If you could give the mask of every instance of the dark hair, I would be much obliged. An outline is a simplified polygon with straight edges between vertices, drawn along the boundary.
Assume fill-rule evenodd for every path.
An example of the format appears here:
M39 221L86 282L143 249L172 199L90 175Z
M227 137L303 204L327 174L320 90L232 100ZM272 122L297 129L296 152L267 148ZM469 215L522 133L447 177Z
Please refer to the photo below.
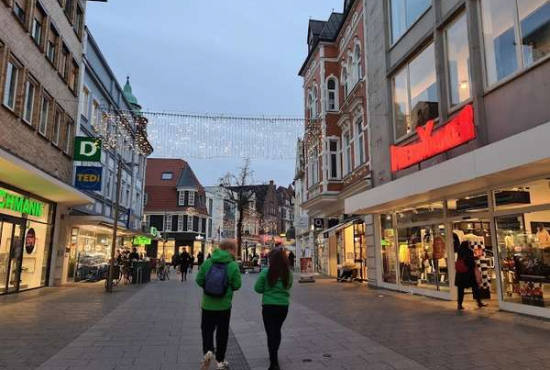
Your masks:
M269 255L269 267L267 279L268 283L271 287L275 286L278 280L281 279L286 290L290 285L290 275L289 262L285 252L284 252L282 248L277 248L272 251Z

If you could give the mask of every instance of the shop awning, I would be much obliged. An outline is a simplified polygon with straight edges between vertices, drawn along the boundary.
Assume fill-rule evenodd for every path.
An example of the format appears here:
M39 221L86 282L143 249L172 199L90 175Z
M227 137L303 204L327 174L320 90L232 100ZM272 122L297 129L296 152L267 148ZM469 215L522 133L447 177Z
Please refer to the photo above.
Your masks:
M355 223L362 219L359 217L354 217L350 219L349 219L338 224L321 232L325 237L328 237L330 234L350 226Z
M105 233L109 234L113 232L113 226L114 228L113 220L104 216L80 215L70 215L70 223L71 227L81 227L86 228L99 233ZM138 233L142 234L144 232L131 230L127 228L123 222L119 222L117 228L120 236L125 236L134 235Z
M548 175L550 171L550 146L547 141L550 136L550 122L467 153L452 159L348 198L345 201L345 214L363 214L378 213L414 204L438 200L450 195L479 191L488 188Z
M59 180L47 173L37 168L5 151L0 148L0 181L53 202L70 206L83 205L91 203L93 199L69 185Z

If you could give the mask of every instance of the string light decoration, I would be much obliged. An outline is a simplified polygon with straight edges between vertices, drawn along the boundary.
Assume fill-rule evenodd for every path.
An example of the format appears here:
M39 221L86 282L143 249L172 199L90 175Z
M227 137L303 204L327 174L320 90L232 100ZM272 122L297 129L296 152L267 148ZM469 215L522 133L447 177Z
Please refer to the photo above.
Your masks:
M148 136L154 148L155 157L170 157L207 159L212 158L241 158L282 160L287 159L295 159L297 139L304 135L304 129L306 125L303 119L271 117L245 117L222 115L196 115L184 113L173 113L144 111L143 115L148 119Z

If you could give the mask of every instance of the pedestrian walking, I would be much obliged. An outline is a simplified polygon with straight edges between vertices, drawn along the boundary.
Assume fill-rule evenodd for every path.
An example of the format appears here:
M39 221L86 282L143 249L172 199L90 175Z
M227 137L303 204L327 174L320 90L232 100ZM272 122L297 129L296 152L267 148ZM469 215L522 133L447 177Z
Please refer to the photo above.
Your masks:
M199 271L201 267L204 262L204 253L203 255L202 251L199 251L197 255L197 263L198 269Z
M204 356L200 364L200 369L205 370L209 369L211 361L215 358L217 362L217 370L223 370L228 369L229 365L225 358L228 339L233 293L241 288L242 282L239 267L235 260L237 248L235 242L228 240L220 242L219 249L214 251L212 257L204 262L199 271L196 278L196 283L203 288L201 329L203 345L203 352ZM216 333L216 346L214 346L214 333Z
M270 363L269 370L279 370L278 353L282 338L281 329L288 313L289 306L290 290L292 286L293 277L289 267L289 261L283 249L277 248L270 253L269 258L269 267L261 272L254 287L256 292L263 295L262 300L262 313L264 326L267 336Z
M455 284L458 288L458 310L463 310L464 292L466 288L472 288L473 296L477 302L479 309L488 305L481 301L480 291L476 275L476 269L477 269L473 252L470 248L470 245L468 241L463 241L460 245L457 253L458 255L455 265L456 273L455 280Z
M195 259L193 255L191 254L189 254L189 273L192 273L193 268Z
M184 248L182 252L179 257L179 265L181 273L181 282L186 281L187 273L188 272L189 260L190 257L185 248Z
M291 250L288 256L290 267L292 270L293 272L295 268L296 255L295 257L295 255Z
M175 269L177 269L180 263L179 259L180 257L180 255L178 251L176 251L174 255L172 257L171 264L172 262L172 267Z

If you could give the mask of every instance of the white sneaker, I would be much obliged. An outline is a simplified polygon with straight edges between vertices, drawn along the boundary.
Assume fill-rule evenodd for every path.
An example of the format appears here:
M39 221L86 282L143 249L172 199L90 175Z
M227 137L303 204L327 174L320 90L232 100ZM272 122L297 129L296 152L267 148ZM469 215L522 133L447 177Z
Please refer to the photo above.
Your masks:
M212 351L208 351L204 356L200 363L200 370L208 370L210 367L211 362L215 357L214 353Z
M224 362L218 362L217 365L217 370L225 370L229 369L229 363L226 361L222 361Z

